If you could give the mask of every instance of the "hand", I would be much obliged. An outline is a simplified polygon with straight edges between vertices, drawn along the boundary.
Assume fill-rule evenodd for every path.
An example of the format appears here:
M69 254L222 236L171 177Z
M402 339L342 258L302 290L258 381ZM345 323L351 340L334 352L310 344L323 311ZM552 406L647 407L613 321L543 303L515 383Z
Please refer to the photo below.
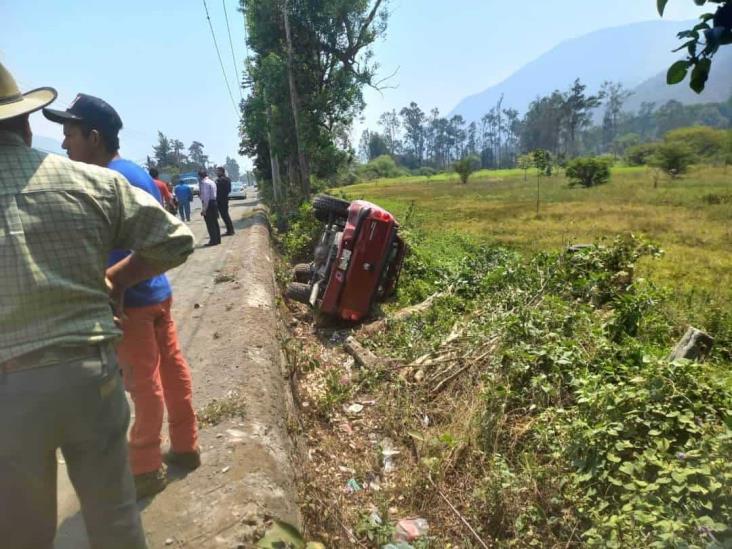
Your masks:
M113 312L113 318L116 326L121 329L122 327L122 322L126 319L126 315L124 313L124 288L114 284L111 279L105 276L105 282L109 298L109 302Z

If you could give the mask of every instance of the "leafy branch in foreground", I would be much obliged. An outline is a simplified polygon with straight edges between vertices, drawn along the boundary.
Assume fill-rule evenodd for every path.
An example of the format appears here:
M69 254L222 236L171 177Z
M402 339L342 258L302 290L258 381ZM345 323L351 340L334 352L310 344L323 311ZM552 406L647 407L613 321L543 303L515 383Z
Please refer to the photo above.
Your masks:
M700 16L700 22L691 29L680 32L677 37L685 42L674 51L687 50L687 57L672 64L667 73L667 83L671 85L679 83L684 80L691 69L689 85L696 93L701 93L704 89L712 67L712 59L721 46L732 44L732 2L728 0L694 0L696 5L718 4L717 11L704 13ZM669 0L656 0L659 13L662 17Z

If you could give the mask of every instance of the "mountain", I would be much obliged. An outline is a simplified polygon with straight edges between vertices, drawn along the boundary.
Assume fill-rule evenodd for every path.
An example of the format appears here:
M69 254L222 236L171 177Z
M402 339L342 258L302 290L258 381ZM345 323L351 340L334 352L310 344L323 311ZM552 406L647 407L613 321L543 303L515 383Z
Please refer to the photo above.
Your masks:
M666 84L666 69L642 83L633 90L633 95L626 101L625 110L632 112L637 111L643 102L654 102L657 107L662 105L670 100L675 100L685 104L713 103L726 102L732 95L732 73L729 69L732 65L732 47L721 48L714 58L711 74L704 91L699 95L688 87L688 81L672 86Z
M451 115L460 114L468 121L478 120L494 106L503 94L503 108L512 107L523 113L536 97L546 95L557 89L566 91L578 76L591 92L597 91L605 80L620 82L628 89L633 89L655 76L680 57L680 53L671 52L679 44L675 33L693 26L693 22L673 22L658 20L604 29L576 38L565 41L520 69L504 81L481 92L463 99L453 110Z

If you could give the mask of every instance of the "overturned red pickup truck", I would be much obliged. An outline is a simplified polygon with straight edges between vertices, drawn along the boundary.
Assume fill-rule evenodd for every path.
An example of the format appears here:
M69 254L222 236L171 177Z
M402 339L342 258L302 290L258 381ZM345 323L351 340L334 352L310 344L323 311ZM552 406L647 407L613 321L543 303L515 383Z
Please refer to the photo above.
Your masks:
M326 195L317 195L313 201L314 216L325 224L325 229L316 247L313 262L296 265L293 273L296 281L289 284L286 291L287 297L311 305L322 313L355 323L367 316L374 304L385 300L394 294L407 247L398 233L399 225L393 215L377 205L361 200L350 202Z

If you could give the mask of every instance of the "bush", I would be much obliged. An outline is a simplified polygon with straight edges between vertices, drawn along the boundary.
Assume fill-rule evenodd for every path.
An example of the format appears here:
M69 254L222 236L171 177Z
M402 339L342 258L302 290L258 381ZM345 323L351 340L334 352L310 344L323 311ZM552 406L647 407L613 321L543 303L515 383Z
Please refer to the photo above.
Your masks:
M415 175L429 177L436 175L437 171L434 169L430 167L422 167L418 169L413 171L414 176Z
M629 147L625 153L625 160L628 165L635 166L647 165L649 159L656 151L658 147L658 143L652 142L654 143L644 143Z
M724 152L727 136L726 131L704 126L698 126L694 127L681 128L670 131L665 135L664 141L668 143L676 143L688 146L692 153L698 157L707 160L716 159Z
M471 174L479 168L480 164L480 159L475 155L469 155L453 163L453 170L458 174L462 183L466 184Z
M369 180L381 178L392 178L407 175L407 171L399 167L391 156L387 155L383 155L376 158L365 165L359 166L356 170L356 175L362 180Z
M579 185L586 187L590 187L599 185L608 182L610 178L610 163L607 158L595 157L581 157L568 162L566 168L566 175L570 182L570 186Z
M655 152L649 159L648 163L653 166L657 167L673 178L687 172L689 167L695 159L695 156L688 145L674 141L660 143Z

